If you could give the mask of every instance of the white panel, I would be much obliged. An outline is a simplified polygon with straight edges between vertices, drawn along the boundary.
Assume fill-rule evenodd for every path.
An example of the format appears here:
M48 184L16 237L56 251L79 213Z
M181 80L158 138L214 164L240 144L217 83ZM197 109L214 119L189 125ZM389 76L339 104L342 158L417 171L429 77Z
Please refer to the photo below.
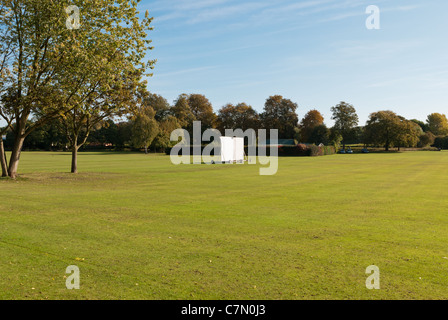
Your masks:
M221 137L221 161L224 162L230 162L234 161L234 147L233 138L229 137Z
M234 146L234 161L241 162L243 162L245 153L244 152L244 138L233 138Z

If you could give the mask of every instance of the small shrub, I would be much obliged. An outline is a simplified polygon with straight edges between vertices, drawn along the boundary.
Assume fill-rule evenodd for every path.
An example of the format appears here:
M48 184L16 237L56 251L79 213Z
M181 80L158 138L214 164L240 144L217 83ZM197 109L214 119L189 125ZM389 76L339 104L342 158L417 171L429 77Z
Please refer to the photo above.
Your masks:
M309 156L315 157L316 156L323 156L323 148L319 147L315 145L311 145L307 148L309 148Z
M322 147L323 151L323 155L331 155L336 154L336 148L333 146L326 146Z

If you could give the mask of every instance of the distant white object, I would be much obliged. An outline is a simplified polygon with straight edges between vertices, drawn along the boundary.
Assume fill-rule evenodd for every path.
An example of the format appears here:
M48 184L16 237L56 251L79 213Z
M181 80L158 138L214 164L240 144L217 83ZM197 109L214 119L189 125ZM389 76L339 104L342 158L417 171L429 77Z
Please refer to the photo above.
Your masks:
M6 135L2 135L2 140L6 140Z
M245 158L244 145L244 138L240 138L237 137L233 138L234 144L234 161L239 162L244 162Z
M244 138L230 137L221 137L221 162L244 162L245 153L244 150Z

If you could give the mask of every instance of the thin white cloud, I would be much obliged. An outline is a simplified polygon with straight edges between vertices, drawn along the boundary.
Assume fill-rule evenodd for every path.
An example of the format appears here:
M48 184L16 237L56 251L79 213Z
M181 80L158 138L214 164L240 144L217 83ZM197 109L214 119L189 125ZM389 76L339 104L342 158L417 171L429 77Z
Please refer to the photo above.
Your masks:
M210 70L218 68L218 66L206 66L204 67L192 68L186 69L170 72L163 73L157 74L157 72L154 72L154 76L160 78L166 77L170 77L177 76L185 74L194 74L199 73L205 71L210 71Z
M210 21L218 19L222 19L227 17L250 13L266 7L268 4L261 2L250 2L231 6L214 8L212 9L207 9L199 12L192 18L186 22L194 24L197 23L201 23Z

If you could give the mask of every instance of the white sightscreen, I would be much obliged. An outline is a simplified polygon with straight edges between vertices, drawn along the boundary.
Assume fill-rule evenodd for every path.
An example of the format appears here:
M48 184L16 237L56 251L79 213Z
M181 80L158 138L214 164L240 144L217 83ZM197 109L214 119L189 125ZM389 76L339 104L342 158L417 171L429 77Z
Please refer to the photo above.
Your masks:
M224 162L229 162L234 161L234 145L233 138L229 137L221 137L221 161Z
M234 161L243 162L244 160L244 138L221 137L221 161L224 162L236 162Z
M243 162L245 153L244 152L244 138L233 138L234 146L234 161L241 162Z

